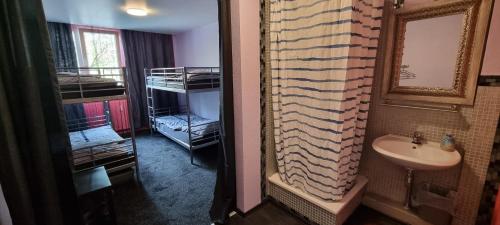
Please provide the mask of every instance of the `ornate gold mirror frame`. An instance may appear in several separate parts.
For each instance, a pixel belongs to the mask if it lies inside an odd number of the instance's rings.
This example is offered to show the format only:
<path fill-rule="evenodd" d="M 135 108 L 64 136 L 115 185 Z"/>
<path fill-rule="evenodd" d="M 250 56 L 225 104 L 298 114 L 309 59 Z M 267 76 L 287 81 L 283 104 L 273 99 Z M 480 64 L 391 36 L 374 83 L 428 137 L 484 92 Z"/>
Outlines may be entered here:
<path fill-rule="evenodd" d="M 482 61 L 483 51 L 487 34 L 492 5 L 492 0 L 442 0 L 426 4 L 405 8 L 395 9 L 391 12 L 385 12 L 384 21 L 386 23 L 385 32 L 384 67 L 383 71 L 384 77 L 382 89 L 382 97 L 386 103 L 399 102 L 398 104 L 406 104 L 415 105 L 415 102 L 421 102 L 427 104 L 468 105 L 473 105 L 476 89 L 477 81 L 480 71 Z M 452 88 L 417 87 L 409 86 L 399 86 L 400 76 L 400 69 L 402 62 L 403 48 L 406 26 L 408 22 L 425 19 L 440 17 L 454 14 L 463 14 L 463 28 L 459 43 L 459 51 L 457 52 L 455 72 Z"/>

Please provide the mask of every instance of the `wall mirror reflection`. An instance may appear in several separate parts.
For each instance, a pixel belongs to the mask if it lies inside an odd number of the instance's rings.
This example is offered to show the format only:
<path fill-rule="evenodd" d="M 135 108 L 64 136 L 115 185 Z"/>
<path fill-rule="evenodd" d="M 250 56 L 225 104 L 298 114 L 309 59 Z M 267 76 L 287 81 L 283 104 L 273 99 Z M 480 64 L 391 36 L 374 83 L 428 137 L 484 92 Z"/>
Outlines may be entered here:
<path fill-rule="evenodd" d="M 449 89 L 453 88 L 457 70 L 456 67 L 460 65 L 459 55 L 464 46 L 460 39 L 464 30 L 463 22 L 464 18 L 464 14 L 451 15 L 420 20 L 411 21 L 406 24 L 402 49 L 402 59 L 399 68 L 399 86 L 440 88 Z"/>

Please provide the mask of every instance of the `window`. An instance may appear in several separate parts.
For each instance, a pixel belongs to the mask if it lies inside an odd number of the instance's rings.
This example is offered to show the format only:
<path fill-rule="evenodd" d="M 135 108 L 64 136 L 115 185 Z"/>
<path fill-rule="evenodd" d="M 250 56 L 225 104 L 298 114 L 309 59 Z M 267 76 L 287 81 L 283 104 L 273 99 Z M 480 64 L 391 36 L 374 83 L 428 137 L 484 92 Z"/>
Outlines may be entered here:
<path fill-rule="evenodd" d="M 119 39 L 119 33 L 113 31 L 97 30 L 85 29 L 79 28 L 79 36 L 81 45 L 81 49 L 83 61 L 84 66 L 89 67 L 117 67 L 121 66 L 120 50 Z"/>

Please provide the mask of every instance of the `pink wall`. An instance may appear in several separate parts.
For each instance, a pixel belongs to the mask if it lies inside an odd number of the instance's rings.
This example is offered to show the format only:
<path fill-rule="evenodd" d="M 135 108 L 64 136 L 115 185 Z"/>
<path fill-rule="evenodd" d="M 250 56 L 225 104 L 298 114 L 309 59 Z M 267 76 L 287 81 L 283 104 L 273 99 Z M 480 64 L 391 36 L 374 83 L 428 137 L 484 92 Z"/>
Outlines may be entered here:
<path fill-rule="evenodd" d="M 259 1 L 239 0 L 231 0 L 231 15 L 233 59 L 234 104 L 236 156 L 236 170 L 237 208 L 243 212 L 247 212 L 260 203 L 260 121 L 260 84 L 259 79 L 260 75 L 259 48 Z"/>
<path fill-rule="evenodd" d="M 483 63 L 481 75 L 500 75 L 500 1 L 496 1 L 494 7 L 492 16 L 490 26 L 486 47 Z"/>

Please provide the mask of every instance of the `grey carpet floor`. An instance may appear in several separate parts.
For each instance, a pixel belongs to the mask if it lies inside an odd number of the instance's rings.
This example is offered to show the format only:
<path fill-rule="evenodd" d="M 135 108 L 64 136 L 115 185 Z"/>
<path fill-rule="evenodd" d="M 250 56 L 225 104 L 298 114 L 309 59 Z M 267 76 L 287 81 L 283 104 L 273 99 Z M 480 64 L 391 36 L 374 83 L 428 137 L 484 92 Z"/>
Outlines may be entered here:
<path fill-rule="evenodd" d="M 160 134 L 152 135 L 141 135 L 137 137 L 138 157 L 140 167 L 141 183 L 131 181 L 114 186 L 114 200 L 117 219 L 119 225 L 206 225 L 210 224 L 208 212 L 211 205 L 216 176 L 216 159 L 217 150 L 215 146 L 195 151 L 195 161 L 199 166 L 191 165 L 188 151 Z"/>

